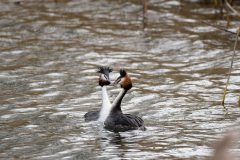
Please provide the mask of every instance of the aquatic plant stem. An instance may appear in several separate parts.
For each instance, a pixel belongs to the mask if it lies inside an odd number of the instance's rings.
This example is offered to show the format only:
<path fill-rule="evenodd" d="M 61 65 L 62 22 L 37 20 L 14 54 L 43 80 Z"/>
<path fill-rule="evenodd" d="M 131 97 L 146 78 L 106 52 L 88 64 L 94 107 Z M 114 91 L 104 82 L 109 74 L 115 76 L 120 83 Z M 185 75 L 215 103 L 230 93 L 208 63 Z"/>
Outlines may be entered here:
<path fill-rule="evenodd" d="M 222 26 L 217 25 L 209 23 L 210 22 L 203 21 L 201 20 L 199 21 L 203 23 L 211 26 L 218 29 L 229 33 L 232 34 L 236 35 L 237 33 L 231 31 L 227 29 Z"/>
<path fill-rule="evenodd" d="M 240 107 L 240 94 L 239 96 L 238 103 L 238 107 Z"/>
<path fill-rule="evenodd" d="M 227 88 L 229 84 L 230 76 L 232 71 L 233 63 L 236 51 L 237 44 L 238 40 L 238 38 L 240 31 L 240 27 L 239 27 L 237 32 L 235 41 L 233 54 L 232 57 L 231 64 L 229 70 L 227 82 L 225 87 L 223 96 L 222 103 L 222 104 L 225 109 L 224 103 L 225 105 L 225 99 L 227 91 Z"/>
<path fill-rule="evenodd" d="M 147 22 L 147 14 L 146 16 L 147 12 L 147 0 L 142 0 L 142 5 L 143 19 L 142 17 L 143 30 L 146 28 Z"/>
<path fill-rule="evenodd" d="M 235 15 L 239 17 L 240 17 L 240 13 L 231 6 L 231 4 L 228 4 L 230 3 L 226 0 L 225 0 L 225 4 L 228 9 Z"/>

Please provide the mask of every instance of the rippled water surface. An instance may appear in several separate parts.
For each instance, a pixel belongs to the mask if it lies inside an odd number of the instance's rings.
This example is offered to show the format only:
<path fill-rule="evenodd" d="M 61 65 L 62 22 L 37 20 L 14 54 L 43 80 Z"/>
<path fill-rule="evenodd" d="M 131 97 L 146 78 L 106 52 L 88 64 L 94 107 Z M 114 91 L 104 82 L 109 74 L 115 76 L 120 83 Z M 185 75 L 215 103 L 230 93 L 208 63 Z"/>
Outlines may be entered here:
<path fill-rule="evenodd" d="M 146 26 L 143 30 L 141 1 L 106 0 L 96 1 L 83 0 L 35 1 L 31 0 L 18 3 L 11 1 L 0 2 L 0 42 L 1 46 L 0 59 L 0 140 L 0 159 L 7 159 L 13 158 L 20 159 L 166 159 L 203 159 L 210 156 L 212 152 L 212 144 L 222 133 L 236 125 L 240 111 L 237 105 L 240 87 L 240 65 L 239 54 L 235 58 L 229 89 L 226 99 L 227 115 L 223 108 L 220 104 L 231 59 L 234 36 L 206 25 L 202 21 L 226 25 L 226 21 L 219 15 L 212 4 L 199 3 L 198 1 L 158 0 L 149 0 Z M 144 119 L 147 131 L 134 131 L 117 134 L 106 131 L 96 122 L 85 122 L 83 116 L 87 111 L 100 109 L 101 105 L 101 89 L 98 85 L 98 75 L 95 69 L 101 65 L 108 65 L 113 67 L 114 71 L 110 78 L 114 80 L 118 75 L 118 69 L 124 67 L 132 77 L 134 86 L 124 99 L 122 107 L 124 113 L 137 114 Z M 108 86 L 111 101 L 118 95 L 119 88 Z M 230 25 L 235 26 L 239 25 L 238 21 L 233 19 Z"/>

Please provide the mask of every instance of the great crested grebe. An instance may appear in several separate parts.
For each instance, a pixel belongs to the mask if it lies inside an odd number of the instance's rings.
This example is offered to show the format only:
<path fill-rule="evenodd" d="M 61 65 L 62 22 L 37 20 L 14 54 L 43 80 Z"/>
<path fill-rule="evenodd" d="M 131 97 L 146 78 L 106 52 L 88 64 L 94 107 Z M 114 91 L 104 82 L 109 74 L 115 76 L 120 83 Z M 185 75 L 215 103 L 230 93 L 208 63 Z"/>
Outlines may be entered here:
<path fill-rule="evenodd" d="M 132 87 L 132 82 L 129 76 L 124 69 L 121 69 L 120 72 L 120 76 L 118 77 L 114 83 L 115 84 L 119 83 L 122 89 L 119 94 L 114 101 L 111 107 L 111 110 L 109 115 L 105 121 L 104 123 L 104 127 L 109 130 L 115 132 L 122 132 L 130 130 L 134 130 L 138 129 L 142 130 L 146 130 L 145 126 L 144 125 L 144 121 L 139 117 L 135 115 L 127 114 L 123 114 L 121 108 L 121 102 L 123 98 L 129 89 L 130 90 Z"/>
<path fill-rule="evenodd" d="M 112 72 L 112 69 L 108 67 L 99 67 L 98 73 L 100 73 L 99 80 L 99 84 L 102 88 L 102 106 L 100 111 L 92 111 L 88 112 L 84 115 L 85 121 L 94 121 L 98 120 L 102 122 L 104 122 L 107 117 L 109 113 L 111 108 L 111 104 L 109 100 L 106 86 L 110 84 L 111 83 L 109 79 L 109 73 Z"/>

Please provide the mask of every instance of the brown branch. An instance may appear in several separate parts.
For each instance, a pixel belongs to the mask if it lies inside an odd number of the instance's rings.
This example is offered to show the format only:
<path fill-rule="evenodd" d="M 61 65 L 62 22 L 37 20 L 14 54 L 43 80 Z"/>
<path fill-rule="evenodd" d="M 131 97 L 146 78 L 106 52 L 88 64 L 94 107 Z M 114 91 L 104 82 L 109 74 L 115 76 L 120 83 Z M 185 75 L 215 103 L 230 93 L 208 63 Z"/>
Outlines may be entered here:
<path fill-rule="evenodd" d="M 199 20 L 203 23 L 206 24 L 218 29 L 232 34 L 236 35 L 236 32 L 233 32 L 221 26 L 220 26 L 213 24 L 203 21 Z"/>
<path fill-rule="evenodd" d="M 240 32 L 240 28 L 239 26 L 238 31 L 236 35 L 236 38 L 234 46 L 234 49 L 232 57 L 231 64 L 229 70 L 228 77 L 224 91 L 222 102 L 222 104 L 225 108 L 224 103 L 225 105 L 225 99 L 227 92 L 227 88 L 229 84 L 230 77 L 232 70 L 234 58 L 236 53 L 236 49 L 238 41 L 238 39 Z"/>
<path fill-rule="evenodd" d="M 142 5 L 143 17 L 142 22 L 143 26 L 143 30 L 144 30 L 147 24 L 147 14 L 146 16 L 147 12 L 147 0 L 142 0 Z"/>
<path fill-rule="evenodd" d="M 227 8 L 228 9 L 235 15 L 239 17 L 240 17 L 240 13 L 231 6 L 227 0 L 225 0 L 225 5 Z"/>

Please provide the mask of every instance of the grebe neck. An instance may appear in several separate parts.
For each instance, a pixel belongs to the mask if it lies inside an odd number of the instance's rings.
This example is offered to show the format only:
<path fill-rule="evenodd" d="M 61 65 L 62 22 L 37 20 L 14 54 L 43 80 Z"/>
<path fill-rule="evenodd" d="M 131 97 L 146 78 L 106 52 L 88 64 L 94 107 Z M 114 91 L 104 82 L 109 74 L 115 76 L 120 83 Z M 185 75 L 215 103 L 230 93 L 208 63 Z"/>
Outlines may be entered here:
<path fill-rule="evenodd" d="M 129 90 L 122 89 L 118 95 L 115 99 L 111 107 L 111 113 L 118 112 L 122 112 L 121 109 L 121 102 L 123 98 L 127 92 Z"/>
<path fill-rule="evenodd" d="M 106 86 L 103 86 L 102 89 L 102 108 L 101 108 L 99 117 L 98 121 L 103 122 L 105 121 L 109 114 L 111 109 L 111 103 L 110 103 L 108 95 Z"/>

